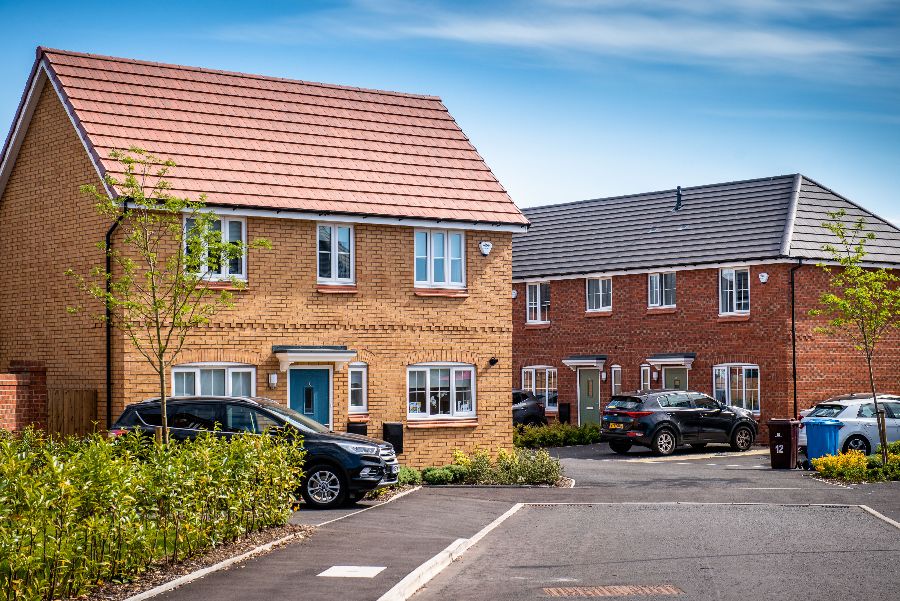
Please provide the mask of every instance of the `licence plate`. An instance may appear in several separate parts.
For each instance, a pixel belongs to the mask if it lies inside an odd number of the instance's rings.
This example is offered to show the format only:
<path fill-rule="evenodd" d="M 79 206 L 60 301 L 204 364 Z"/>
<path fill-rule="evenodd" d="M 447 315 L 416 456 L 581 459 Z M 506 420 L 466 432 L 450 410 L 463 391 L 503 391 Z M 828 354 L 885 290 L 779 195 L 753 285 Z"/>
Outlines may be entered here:
<path fill-rule="evenodd" d="M 624 424 L 620 423 L 610 422 L 609 424 L 609 428 L 612 429 L 622 429 L 624 428 Z"/>
<path fill-rule="evenodd" d="M 398 474 L 400 470 L 400 466 L 397 464 L 393 465 L 392 464 L 390 472 L 393 474 Z"/>

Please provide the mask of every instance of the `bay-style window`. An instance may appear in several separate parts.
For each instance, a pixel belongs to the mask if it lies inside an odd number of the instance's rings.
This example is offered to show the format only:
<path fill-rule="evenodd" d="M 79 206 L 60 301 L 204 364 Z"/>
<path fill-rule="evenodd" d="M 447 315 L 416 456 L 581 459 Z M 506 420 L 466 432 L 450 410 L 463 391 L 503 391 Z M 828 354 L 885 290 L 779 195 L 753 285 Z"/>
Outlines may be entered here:
<path fill-rule="evenodd" d="M 665 272 L 663 273 L 652 273 L 648 275 L 648 306 L 654 308 L 668 308 L 676 306 L 676 272 Z"/>
<path fill-rule="evenodd" d="M 201 395 L 206 396 L 234 396 L 251 397 L 255 396 L 256 371 L 255 367 L 242 364 L 226 364 L 205 363 L 201 364 L 188 364 L 172 367 L 172 396 L 176 397 Z"/>
<path fill-rule="evenodd" d="M 354 253 L 354 231 L 352 226 L 339 224 L 317 224 L 317 269 L 318 283 L 323 284 L 351 285 L 355 282 Z"/>
<path fill-rule="evenodd" d="M 558 373 L 556 368 L 541 366 L 530 366 L 522 368 L 522 389 L 545 398 L 545 408 L 549 411 L 558 411 Z"/>
<path fill-rule="evenodd" d="M 726 268 L 720 270 L 719 285 L 720 291 L 720 315 L 750 313 L 750 268 Z"/>
<path fill-rule="evenodd" d="M 367 398 L 367 381 L 368 371 L 366 363 L 353 363 L 348 367 L 349 393 L 349 411 L 351 414 L 356 413 L 368 413 Z"/>
<path fill-rule="evenodd" d="M 714 398 L 726 404 L 744 408 L 754 412 L 760 412 L 760 371 L 758 365 L 740 364 L 722 364 L 713 367 L 713 384 Z"/>
<path fill-rule="evenodd" d="M 414 234 L 414 278 L 416 287 L 457 288 L 465 288 L 465 246 L 464 233 L 460 231 L 430 229 L 432 230 L 416 230 Z"/>
<path fill-rule="evenodd" d="M 591 278 L 587 280 L 587 288 L 586 292 L 587 298 L 587 311 L 610 311 L 612 308 L 612 278 Z"/>
<path fill-rule="evenodd" d="M 408 418 L 413 419 L 444 418 L 474 418 L 476 413 L 475 367 L 470 365 L 435 363 L 431 364 L 417 364 L 407 368 L 407 402 Z"/>
<path fill-rule="evenodd" d="M 184 235 L 185 254 L 190 256 L 192 252 L 198 250 L 189 248 L 189 233 L 195 233 L 205 238 L 207 234 L 220 235 L 222 243 L 231 243 L 244 246 L 244 251 L 240 257 L 228 258 L 220 256 L 211 256 L 208 250 L 208 244 L 202 244 L 199 271 L 207 278 L 211 280 L 230 280 L 234 278 L 246 280 L 246 246 L 247 242 L 246 221 L 242 218 L 227 218 L 221 217 L 210 222 L 210 232 L 193 232 L 197 225 L 194 218 L 184 218 Z"/>
<path fill-rule="evenodd" d="M 526 287 L 526 321 L 529 323 L 549 323 L 550 319 L 550 282 L 540 282 L 538 283 L 529 283 Z"/>

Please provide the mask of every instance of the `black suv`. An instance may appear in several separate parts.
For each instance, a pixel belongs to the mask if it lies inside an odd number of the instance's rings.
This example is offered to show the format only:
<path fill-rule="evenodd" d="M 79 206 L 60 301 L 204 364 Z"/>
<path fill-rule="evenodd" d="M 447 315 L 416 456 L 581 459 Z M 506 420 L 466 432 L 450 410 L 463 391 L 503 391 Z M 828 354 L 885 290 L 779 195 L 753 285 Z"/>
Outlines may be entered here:
<path fill-rule="evenodd" d="M 647 447 L 660 455 L 670 455 L 679 445 L 688 444 L 695 448 L 703 448 L 709 443 L 729 443 L 734 451 L 748 451 L 757 435 L 758 426 L 751 412 L 741 408 L 727 406 L 704 394 L 696 392 L 671 390 L 629 393 L 614 396 L 602 415 L 602 437 L 616 453 L 626 454 L 634 444 Z"/>
<path fill-rule="evenodd" d="M 304 475 L 300 490 L 303 499 L 312 507 L 329 508 L 360 500 L 368 490 L 397 483 L 399 468 L 393 446 L 383 441 L 353 434 L 332 432 L 322 425 L 270 399 L 237 397 L 178 397 L 167 400 L 167 413 L 170 437 L 177 440 L 194 438 L 201 432 L 215 431 L 217 435 L 229 437 L 241 433 L 260 434 L 268 432 L 300 432 L 306 452 Z M 121 435 L 130 430 L 140 430 L 151 435 L 161 423 L 160 403 L 156 398 L 128 406 L 112 428 L 111 435 Z"/>
<path fill-rule="evenodd" d="M 513 390 L 512 397 L 513 425 L 543 425 L 547 423 L 545 412 L 544 397 L 535 395 L 530 392 L 519 390 Z"/>

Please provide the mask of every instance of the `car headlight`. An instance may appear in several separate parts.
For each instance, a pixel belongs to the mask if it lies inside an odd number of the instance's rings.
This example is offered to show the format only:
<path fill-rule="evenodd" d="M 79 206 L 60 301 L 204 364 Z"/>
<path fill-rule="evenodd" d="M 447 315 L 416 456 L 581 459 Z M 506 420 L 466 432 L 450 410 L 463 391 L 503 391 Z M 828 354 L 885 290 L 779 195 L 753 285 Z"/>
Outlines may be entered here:
<path fill-rule="evenodd" d="M 337 445 L 348 452 L 359 455 L 373 455 L 377 456 L 380 454 L 377 446 L 351 442 L 336 442 Z"/>

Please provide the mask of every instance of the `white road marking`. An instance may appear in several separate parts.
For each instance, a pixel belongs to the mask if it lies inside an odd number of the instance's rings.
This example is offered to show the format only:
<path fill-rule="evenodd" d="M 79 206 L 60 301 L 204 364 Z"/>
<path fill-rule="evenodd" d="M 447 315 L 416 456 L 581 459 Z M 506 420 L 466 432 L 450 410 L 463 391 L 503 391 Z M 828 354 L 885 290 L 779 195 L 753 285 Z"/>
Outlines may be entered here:
<path fill-rule="evenodd" d="M 871 508 L 866 505 L 859 505 L 860 508 L 872 515 L 899 529 L 900 529 L 900 523 L 886 516 Z"/>
<path fill-rule="evenodd" d="M 708 463 L 704 465 L 708 466 L 716 466 L 719 464 L 713 463 Z"/>
<path fill-rule="evenodd" d="M 373 578 L 387 568 L 382 566 L 333 566 L 318 574 L 319 577 L 359 578 Z"/>
<path fill-rule="evenodd" d="M 417 486 L 413 488 L 402 492 L 381 503 L 364 508 L 350 513 L 315 525 L 317 527 L 321 527 L 335 522 L 381 506 L 421 489 L 421 486 Z"/>
<path fill-rule="evenodd" d="M 730 465 L 726 465 L 726 467 L 742 467 L 738 464 L 728 464 Z"/>
<path fill-rule="evenodd" d="M 802 487 L 739 487 L 738 490 L 802 490 Z"/>

